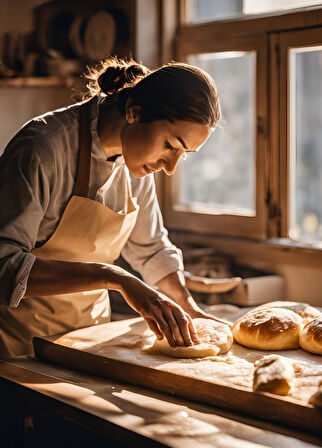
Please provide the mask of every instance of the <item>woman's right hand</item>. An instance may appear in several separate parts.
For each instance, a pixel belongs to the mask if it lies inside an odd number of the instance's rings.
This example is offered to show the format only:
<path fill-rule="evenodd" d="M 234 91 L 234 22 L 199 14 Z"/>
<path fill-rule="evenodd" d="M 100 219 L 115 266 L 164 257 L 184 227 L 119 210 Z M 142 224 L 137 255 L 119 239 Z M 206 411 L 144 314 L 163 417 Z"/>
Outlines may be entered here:
<path fill-rule="evenodd" d="M 148 324 L 150 329 L 154 332 L 157 338 L 161 339 L 165 336 L 170 346 L 189 346 L 200 343 L 199 339 L 191 318 L 178 304 L 160 292 L 156 291 L 134 276 L 129 275 L 128 277 L 124 277 L 122 282 L 120 291 L 127 303 L 136 311 L 141 314 Z"/>

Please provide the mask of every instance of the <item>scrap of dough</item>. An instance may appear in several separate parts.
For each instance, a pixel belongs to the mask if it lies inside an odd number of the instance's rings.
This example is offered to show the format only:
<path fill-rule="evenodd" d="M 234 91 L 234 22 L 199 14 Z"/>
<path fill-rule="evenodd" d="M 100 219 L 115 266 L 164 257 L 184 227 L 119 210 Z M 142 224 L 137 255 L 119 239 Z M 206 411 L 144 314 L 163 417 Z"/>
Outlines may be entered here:
<path fill-rule="evenodd" d="M 234 323 L 233 328 L 233 336 L 238 343 L 247 347 L 262 350 L 285 350 L 299 347 L 299 337 L 303 322 L 302 318 L 296 313 L 290 310 L 282 308 L 257 308 L 248 312 Z"/>
<path fill-rule="evenodd" d="M 199 358 L 224 354 L 230 350 L 233 342 L 233 337 L 229 326 L 213 320 L 204 318 L 194 318 L 193 322 L 200 340 L 201 340 L 201 344 L 191 346 L 179 347 L 171 347 L 165 337 L 161 340 L 155 339 L 153 345 L 144 349 L 144 351 L 151 353 L 158 353 L 177 358 Z"/>
<path fill-rule="evenodd" d="M 318 390 L 310 397 L 309 402 L 309 403 L 315 405 L 313 406 L 321 407 L 322 409 L 322 381 L 320 381 Z"/>
<path fill-rule="evenodd" d="M 287 395 L 292 388 L 295 375 L 292 361 L 284 357 L 274 354 L 265 356 L 254 363 L 255 369 L 254 368 L 253 389 L 257 391 L 263 391 L 281 395 Z"/>

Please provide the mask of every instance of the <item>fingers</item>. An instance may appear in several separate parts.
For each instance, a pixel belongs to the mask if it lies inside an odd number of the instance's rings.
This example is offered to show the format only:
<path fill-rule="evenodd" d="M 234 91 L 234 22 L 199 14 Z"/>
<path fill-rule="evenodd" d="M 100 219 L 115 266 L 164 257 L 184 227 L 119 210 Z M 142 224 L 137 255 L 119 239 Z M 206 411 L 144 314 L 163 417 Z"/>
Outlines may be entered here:
<path fill-rule="evenodd" d="M 166 320 L 171 331 L 172 336 L 175 341 L 176 345 L 181 346 L 188 345 L 192 345 L 193 343 L 190 337 L 188 326 L 188 322 L 183 313 L 179 309 L 167 307 L 163 312 Z"/>
<path fill-rule="evenodd" d="M 189 346 L 201 343 L 196 330 L 193 324 L 191 317 L 178 306 L 166 308 L 163 311 L 165 319 L 171 331 L 172 337 L 175 341 L 177 346 Z"/>
<path fill-rule="evenodd" d="M 190 317 L 177 305 L 170 302 L 164 302 L 161 308 L 154 313 L 154 319 L 145 317 L 146 320 L 150 328 L 156 335 L 158 339 L 162 339 L 163 335 L 165 336 L 168 342 L 171 347 L 182 346 L 190 346 L 196 343 L 200 343 Z"/>
<path fill-rule="evenodd" d="M 189 326 L 190 333 L 193 343 L 198 344 L 202 343 L 198 336 L 197 332 L 193 324 L 192 319 L 188 314 L 187 314 Z"/>
<path fill-rule="evenodd" d="M 158 325 L 159 325 L 162 332 L 166 338 L 168 342 L 171 347 L 176 347 L 174 346 L 178 345 L 173 333 L 172 330 L 171 325 L 172 327 L 173 323 L 170 324 L 163 316 L 164 315 L 159 315 L 158 318 Z"/>
<path fill-rule="evenodd" d="M 185 345 L 190 346 L 196 343 L 200 343 L 199 339 L 196 336 L 196 331 L 192 323 L 192 321 L 190 317 L 187 313 L 182 313 L 181 309 L 174 309 L 173 312 L 175 318 L 182 337 L 184 343 L 181 345 Z"/>
<path fill-rule="evenodd" d="M 171 300 L 162 296 L 155 297 L 148 302 L 149 306 L 141 313 L 147 322 L 150 328 L 159 340 L 165 336 L 168 342 L 171 347 L 180 346 L 190 346 L 194 344 L 199 344 L 200 342 L 190 316 L 177 304 Z"/>
<path fill-rule="evenodd" d="M 159 340 L 163 339 L 163 335 L 159 328 L 157 324 L 154 320 L 147 318 L 145 319 L 150 329 L 156 336 Z"/>
<path fill-rule="evenodd" d="M 174 339 L 172 330 L 173 326 L 173 323 L 171 324 L 165 320 L 161 318 L 158 319 L 159 324 L 162 329 L 162 331 L 160 330 L 158 325 L 154 320 L 147 318 L 146 317 L 146 321 L 151 331 L 153 331 L 159 341 L 160 340 L 165 336 L 168 341 L 170 346 L 174 347 L 177 345 L 185 345 L 183 344 L 179 344 L 175 338 Z"/>

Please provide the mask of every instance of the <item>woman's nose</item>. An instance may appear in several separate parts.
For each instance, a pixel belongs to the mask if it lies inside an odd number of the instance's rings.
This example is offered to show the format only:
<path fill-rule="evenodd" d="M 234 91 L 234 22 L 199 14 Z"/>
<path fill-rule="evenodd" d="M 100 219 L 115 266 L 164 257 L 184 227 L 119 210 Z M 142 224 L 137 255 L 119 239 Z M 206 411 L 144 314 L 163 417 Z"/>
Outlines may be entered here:
<path fill-rule="evenodd" d="M 182 154 L 175 154 L 175 156 L 170 159 L 164 164 L 163 168 L 165 173 L 170 176 L 174 174 L 178 163 Z"/>

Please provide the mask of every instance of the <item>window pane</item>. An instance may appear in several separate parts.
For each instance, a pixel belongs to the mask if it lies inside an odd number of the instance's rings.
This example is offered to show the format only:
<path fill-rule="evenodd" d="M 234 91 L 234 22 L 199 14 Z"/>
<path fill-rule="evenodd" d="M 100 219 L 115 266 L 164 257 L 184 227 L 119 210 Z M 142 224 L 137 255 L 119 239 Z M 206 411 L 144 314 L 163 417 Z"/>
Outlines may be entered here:
<path fill-rule="evenodd" d="M 308 241 L 322 241 L 322 106 L 322 47 L 303 48 L 290 50 L 290 183 L 290 225 L 289 236 L 295 240 Z"/>
<path fill-rule="evenodd" d="M 215 80 L 218 88 L 222 111 L 222 117 L 220 123 L 197 154 L 189 154 L 188 158 L 182 163 L 179 203 L 193 209 L 204 210 L 208 212 L 247 215 L 255 215 L 255 178 L 254 111 L 256 52 L 224 52 L 191 56 L 188 62 L 207 71 Z"/>
<path fill-rule="evenodd" d="M 243 0 L 224 0 L 226 1 L 218 0 L 186 0 L 186 6 L 187 16 L 186 18 L 188 22 L 196 22 L 227 19 L 239 17 L 243 14 Z"/>
<path fill-rule="evenodd" d="M 320 0 L 266 0 L 186 0 L 187 22 L 194 22 L 211 21 L 237 18 L 244 15 L 255 14 L 261 14 L 310 6 L 318 5 L 322 4 Z"/>

